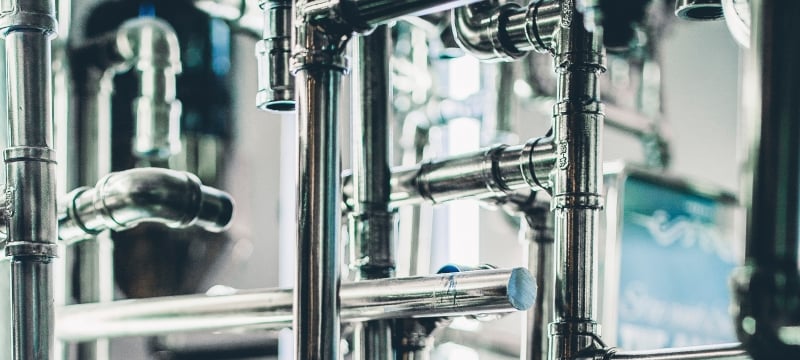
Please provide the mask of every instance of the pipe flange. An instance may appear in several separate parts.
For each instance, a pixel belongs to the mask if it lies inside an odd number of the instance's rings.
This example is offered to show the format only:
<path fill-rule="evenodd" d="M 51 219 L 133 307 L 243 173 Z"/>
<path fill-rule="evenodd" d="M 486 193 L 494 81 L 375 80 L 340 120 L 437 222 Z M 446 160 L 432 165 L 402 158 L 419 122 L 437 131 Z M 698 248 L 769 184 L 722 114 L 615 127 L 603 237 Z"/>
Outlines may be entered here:
<path fill-rule="evenodd" d="M 21 146 L 17 146 L 15 147 L 10 147 L 5 149 L 3 153 L 5 162 L 8 163 L 22 161 L 35 161 L 52 163 L 56 163 L 56 156 L 55 151 L 49 148 L 45 147 Z"/>
<path fill-rule="evenodd" d="M 25 242 L 21 241 L 19 242 L 10 242 L 5 245 L 5 255 L 12 258 L 17 257 L 33 257 L 54 258 L 58 257 L 58 247 L 56 244 L 35 242 Z"/>

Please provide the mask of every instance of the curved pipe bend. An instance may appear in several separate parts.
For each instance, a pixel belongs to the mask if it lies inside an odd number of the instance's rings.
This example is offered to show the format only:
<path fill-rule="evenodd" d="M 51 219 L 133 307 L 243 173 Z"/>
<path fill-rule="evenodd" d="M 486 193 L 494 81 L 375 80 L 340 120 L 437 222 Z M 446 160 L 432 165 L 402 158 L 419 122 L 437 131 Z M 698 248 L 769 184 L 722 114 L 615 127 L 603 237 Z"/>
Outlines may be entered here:
<path fill-rule="evenodd" d="M 210 232 L 221 232 L 229 226 L 233 213 L 233 201 L 229 194 L 208 186 L 204 186 L 196 176 L 190 173 L 158 168 L 140 168 L 110 174 L 99 181 L 93 189 L 87 187 L 76 189 L 67 196 L 68 204 L 60 206 L 59 227 L 59 238 L 68 243 L 79 241 L 108 229 L 115 230 L 123 230 L 131 228 L 143 222 L 161 223 L 173 228 L 185 228 L 191 226 L 198 226 Z"/>
<path fill-rule="evenodd" d="M 452 30 L 456 41 L 463 50 L 483 61 L 509 61 L 519 58 L 527 53 L 516 48 L 508 43 L 505 25 L 510 15 L 519 12 L 519 6 L 513 3 L 500 5 L 498 0 L 489 0 L 458 8 L 452 10 Z"/>

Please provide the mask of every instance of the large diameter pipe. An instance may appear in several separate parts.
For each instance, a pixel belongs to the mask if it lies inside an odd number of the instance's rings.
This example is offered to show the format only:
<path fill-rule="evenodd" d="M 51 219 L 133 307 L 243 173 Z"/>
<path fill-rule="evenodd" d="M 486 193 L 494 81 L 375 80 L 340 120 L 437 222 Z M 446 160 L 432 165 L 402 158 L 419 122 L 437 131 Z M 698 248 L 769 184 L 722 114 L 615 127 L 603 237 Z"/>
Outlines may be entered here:
<path fill-rule="evenodd" d="M 461 199 L 481 199 L 501 197 L 511 194 L 520 189 L 529 188 L 534 190 L 549 189 L 551 185 L 549 176 L 556 161 L 555 147 L 550 137 L 530 140 L 527 144 L 514 146 L 500 145 L 474 152 L 441 159 L 436 159 L 413 166 L 392 169 L 391 184 L 390 207 L 395 208 L 406 205 L 414 205 L 426 202 L 439 203 Z M 351 176 L 346 175 L 343 181 L 346 207 L 353 207 L 352 196 L 353 192 Z"/>
<path fill-rule="evenodd" d="M 335 360 L 339 358 L 340 329 L 339 301 L 339 260 L 341 203 L 339 138 L 338 133 L 338 104 L 341 78 L 346 69 L 345 59 L 341 47 L 344 33 L 327 33 L 324 28 L 311 24 L 301 10 L 310 2 L 303 0 L 294 0 L 293 16 L 295 20 L 293 70 L 296 76 L 297 116 L 299 140 L 298 204 L 297 269 L 295 284 L 293 317 L 296 352 L 295 359 L 326 360 Z"/>
<path fill-rule="evenodd" d="M 194 295 L 121 301 L 110 303 L 71 305 L 61 308 L 57 313 L 57 335 L 62 340 L 77 341 L 128 336 L 148 336 L 180 332 L 215 331 L 246 328 L 253 329 L 277 329 L 289 327 L 292 323 L 292 309 L 293 297 L 291 288 L 247 291 L 228 295 Z M 414 317 L 462 316 L 491 313 L 500 313 L 528 309 L 534 303 L 535 283 L 527 269 L 517 268 L 508 270 L 484 270 L 433 275 L 418 277 L 366 280 L 341 285 L 341 317 L 345 322 Z"/>
<path fill-rule="evenodd" d="M 481 0 L 407 0 L 403 1 L 387 0 L 345 0 L 343 1 L 329 1 L 309 2 L 310 6 L 305 6 L 302 11 L 309 19 L 322 22 L 344 23 L 356 31 L 362 32 L 369 31 L 373 27 L 407 15 L 423 15 L 443 11 L 477 2 Z"/>
<path fill-rule="evenodd" d="M 52 108 L 51 39 L 57 33 L 54 2 L 46 0 L 18 0 L 0 2 L 0 33 L 4 38 L 6 61 L 6 89 L 8 96 L 8 147 L 4 152 L 6 171 L 6 194 L 4 214 L 8 223 L 8 239 L 4 252 L 11 262 L 11 276 L 12 360 L 50 359 L 54 356 L 52 259 L 56 256 L 57 225 L 56 220 L 56 178 Z"/>
<path fill-rule="evenodd" d="M 561 21 L 554 53 L 556 69 L 558 75 L 556 103 L 554 107 L 553 126 L 557 160 L 551 176 L 553 180 L 551 209 L 554 213 L 555 262 L 557 266 L 555 273 L 555 314 L 554 323 L 550 325 L 550 359 L 573 359 L 583 352 L 596 346 L 599 327 L 596 321 L 597 297 L 598 244 L 600 232 L 600 212 L 603 206 L 601 191 L 602 187 L 602 149 L 600 140 L 603 128 L 602 106 L 599 101 L 597 81 L 598 73 L 603 71 L 604 54 L 600 34 L 589 32 L 584 26 L 583 17 L 573 1 L 562 1 L 561 6 Z"/>
<path fill-rule="evenodd" d="M 391 41 L 389 27 L 381 24 L 371 34 L 354 37 L 352 95 L 352 112 L 351 117 L 353 172 L 355 190 L 353 211 L 348 215 L 350 240 L 350 266 L 354 272 L 356 280 L 385 278 L 394 276 L 395 265 L 394 254 L 394 239 L 396 232 L 396 213 L 389 208 L 390 197 L 391 133 L 392 127 L 390 97 L 390 61 Z M 354 324 L 352 358 L 357 359 L 387 360 L 393 358 L 391 322 L 382 320 Z"/>
<path fill-rule="evenodd" d="M 755 359 L 800 358 L 797 330 L 800 323 L 800 275 L 798 271 L 798 233 L 797 220 L 800 215 L 800 143 L 796 140 L 800 130 L 800 110 L 796 100 L 800 93 L 800 89 L 796 80 L 800 74 L 796 65 L 800 60 L 800 44 L 786 36 L 800 31 L 800 2 L 761 0 L 752 2 L 753 18 L 751 51 L 745 59 L 745 75 L 743 81 L 743 99 L 747 145 L 746 161 L 743 166 L 742 199 L 747 212 L 745 266 L 737 270 L 733 279 L 736 302 L 733 307 L 739 340 Z"/>
<path fill-rule="evenodd" d="M 751 359 L 747 352 L 742 348 L 741 344 L 735 343 L 733 344 L 727 344 L 678 348 L 665 349 L 641 351 L 618 351 L 615 349 L 610 350 L 601 360 L 747 360 Z"/>
<path fill-rule="evenodd" d="M 106 230 L 125 230 L 144 222 L 158 222 L 174 228 L 182 228 L 190 226 L 198 226 L 208 231 L 219 232 L 227 228 L 233 216 L 233 201 L 227 193 L 201 184 L 200 180 L 190 173 L 158 168 L 138 168 L 110 174 L 100 180 L 95 188 L 80 188 L 69 194 L 65 205 L 61 207 L 59 219 L 59 236 L 61 240 L 70 243 L 96 235 Z"/>

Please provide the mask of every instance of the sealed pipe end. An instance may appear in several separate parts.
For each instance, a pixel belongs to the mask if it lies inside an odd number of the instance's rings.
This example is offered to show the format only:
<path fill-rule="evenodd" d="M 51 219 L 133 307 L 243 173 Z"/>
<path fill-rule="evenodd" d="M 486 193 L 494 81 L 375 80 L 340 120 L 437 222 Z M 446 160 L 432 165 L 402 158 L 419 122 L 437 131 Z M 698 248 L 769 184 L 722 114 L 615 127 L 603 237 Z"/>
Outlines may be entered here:
<path fill-rule="evenodd" d="M 535 280 L 527 268 L 514 268 L 510 277 L 508 285 L 508 295 L 510 303 L 515 309 L 524 311 L 532 307 L 535 301 L 535 296 L 537 288 Z"/>
<path fill-rule="evenodd" d="M 199 211 L 193 224 L 211 232 L 221 232 L 227 229 L 230 225 L 233 215 L 233 210 L 234 206 L 232 197 L 225 192 L 206 186 L 201 186 L 202 198 Z"/>
<path fill-rule="evenodd" d="M 675 15 L 684 20 L 697 21 L 718 20 L 723 18 L 723 8 L 720 0 L 678 0 L 676 3 Z"/>

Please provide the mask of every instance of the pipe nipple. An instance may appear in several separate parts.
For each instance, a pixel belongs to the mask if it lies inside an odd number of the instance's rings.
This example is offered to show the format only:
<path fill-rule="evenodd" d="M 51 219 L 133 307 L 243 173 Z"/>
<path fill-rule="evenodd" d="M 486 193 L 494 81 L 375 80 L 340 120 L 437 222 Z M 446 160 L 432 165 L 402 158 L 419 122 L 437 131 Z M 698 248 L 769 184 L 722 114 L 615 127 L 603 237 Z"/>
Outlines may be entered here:
<path fill-rule="evenodd" d="M 678 0 L 676 3 L 675 15 L 684 20 L 697 21 L 701 21 L 718 20 L 723 18 L 723 8 L 720 0 Z"/>

